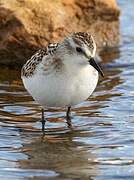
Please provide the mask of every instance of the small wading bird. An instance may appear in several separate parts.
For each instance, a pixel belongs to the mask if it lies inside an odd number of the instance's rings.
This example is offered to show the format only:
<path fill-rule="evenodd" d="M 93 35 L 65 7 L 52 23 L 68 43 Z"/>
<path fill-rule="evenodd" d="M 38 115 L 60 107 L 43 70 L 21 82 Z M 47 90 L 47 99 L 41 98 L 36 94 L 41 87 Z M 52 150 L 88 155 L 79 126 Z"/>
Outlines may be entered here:
<path fill-rule="evenodd" d="M 44 133 L 45 122 L 44 113 L 44 109 L 48 107 L 66 107 L 67 111 L 66 116 L 68 125 L 71 126 L 71 122 L 70 117 L 71 106 L 76 105 L 85 100 L 92 94 L 97 84 L 98 80 L 98 71 L 103 77 L 103 72 L 94 59 L 96 51 L 96 46 L 95 42 L 93 38 L 89 33 L 81 32 L 76 32 L 67 37 L 60 43 L 50 44 L 45 48 L 39 51 L 30 58 L 22 68 L 21 75 L 24 85 L 27 90 L 31 95 L 34 99 L 36 101 L 43 107 L 42 112 L 42 130 Z"/>

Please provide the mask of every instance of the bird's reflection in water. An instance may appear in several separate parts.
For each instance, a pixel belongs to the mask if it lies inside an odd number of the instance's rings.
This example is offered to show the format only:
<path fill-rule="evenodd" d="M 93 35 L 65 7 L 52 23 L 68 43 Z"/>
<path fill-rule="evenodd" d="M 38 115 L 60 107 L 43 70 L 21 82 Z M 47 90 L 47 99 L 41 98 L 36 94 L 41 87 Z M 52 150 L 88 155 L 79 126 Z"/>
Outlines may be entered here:
<path fill-rule="evenodd" d="M 84 132 L 72 130 L 71 132 L 67 131 L 69 132 L 58 134 L 52 133 L 51 135 L 47 135 L 43 138 L 40 137 L 42 136 L 37 136 L 33 138 L 32 137 L 31 143 L 27 143 L 23 144 L 23 152 L 24 152 L 28 155 L 28 159 L 26 160 L 21 160 L 19 163 L 21 168 L 28 169 L 42 169 L 51 170 L 59 174 L 58 178 L 70 177 L 71 180 L 71 178 L 92 179 L 90 178 L 96 176 L 98 170 L 97 169 L 95 161 L 95 154 L 91 154 L 91 149 L 94 147 L 87 146 L 82 143 L 76 141 L 77 137 L 80 136 L 86 136 L 82 133 Z M 90 136 L 90 135 L 89 131 L 87 135 L 87 132 L 86 135 Z"/>

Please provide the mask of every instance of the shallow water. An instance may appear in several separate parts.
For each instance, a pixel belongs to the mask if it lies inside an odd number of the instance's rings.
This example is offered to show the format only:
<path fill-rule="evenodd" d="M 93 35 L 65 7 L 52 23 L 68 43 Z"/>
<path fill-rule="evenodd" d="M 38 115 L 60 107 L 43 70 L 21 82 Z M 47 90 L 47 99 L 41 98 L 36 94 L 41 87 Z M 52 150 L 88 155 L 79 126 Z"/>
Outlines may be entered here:
<path fill-rule="evenodd" d="M 126 179 L 134 179 L 134 30 L 134 24 L 132 20 L 134 17 L 133 8 L 134 10 L 134 1 L 120 0 L 118 2 L 122 10 L 121 23 L 121 33 L 122 37 L 121 41 L 121 45 L 117 48 L 105 51 L 103 55 L 104 63 L 105 78 L 100 80 L 100 82 L 96 90 L 88 101 L 82 103 L 72 111 L 72 120 L 73 128 L 71 131 L 67 126 L 65 119 L 65 109 L 48 109 L 46 113 L 48 120 L 46 124 L 46 137 L 42 138 L 40 118 L 40 106 L 35 103 L 25 90 L 20 80 L 20 74 L 19 70 L 0 67 L 0 179 L 4 180 L 11 179 L 18 180 L 22 179 L 24 180 L 61 179 L 65 180 L 76 179 L 90 179 L 101 180 Z"/>

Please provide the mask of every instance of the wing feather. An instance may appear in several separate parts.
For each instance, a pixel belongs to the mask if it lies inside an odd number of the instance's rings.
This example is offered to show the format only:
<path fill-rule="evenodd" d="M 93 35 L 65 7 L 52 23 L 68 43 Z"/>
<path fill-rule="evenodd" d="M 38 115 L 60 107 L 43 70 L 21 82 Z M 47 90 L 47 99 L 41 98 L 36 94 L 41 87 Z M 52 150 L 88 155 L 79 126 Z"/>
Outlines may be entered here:
<path fill-rule="evenodd" d="M 59 44 L 57 43 L 52 43 L 48 44 L 48 46 L 43 48 L 43 49 L 38 50 L 23 66 L 21 70 L 21 77 L 27 77 L 32 76 L 38 64 L 42 61 L 43 57 L 49 55 L 53 55 L 53 54 L 56 50 Z"/>

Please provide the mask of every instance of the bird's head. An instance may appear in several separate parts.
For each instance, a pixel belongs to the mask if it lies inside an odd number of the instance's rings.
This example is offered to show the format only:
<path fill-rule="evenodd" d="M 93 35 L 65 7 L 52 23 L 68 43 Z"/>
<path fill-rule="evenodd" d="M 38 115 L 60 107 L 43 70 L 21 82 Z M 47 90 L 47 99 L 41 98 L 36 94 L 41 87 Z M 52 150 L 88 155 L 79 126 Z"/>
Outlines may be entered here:
<path fill-rule="evenodd" d="M 96 52 L 96 46 L 95 42 L 93 38 L 89 33 L 83 32 L 77 32 L 75 33 L 74 33 L 64 39 L 59 48 L 59 50 L 61 49 L 64 56 L 64 63 L 71 65 L 89 65 L 93 66 L 103 77 L 103 73 L 101 69 L 97 63 L 96 63 L 94 59 Z"/>

